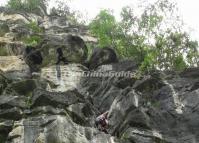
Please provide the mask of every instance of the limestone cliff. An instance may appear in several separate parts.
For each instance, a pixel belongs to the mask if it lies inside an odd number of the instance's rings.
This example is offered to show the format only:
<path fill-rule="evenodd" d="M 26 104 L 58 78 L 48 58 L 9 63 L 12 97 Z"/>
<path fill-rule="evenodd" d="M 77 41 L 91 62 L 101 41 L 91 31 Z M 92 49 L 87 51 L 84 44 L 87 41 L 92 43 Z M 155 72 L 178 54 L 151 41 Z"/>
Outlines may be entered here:
<path fill-rule="evenodd" d="M 169 71 L 162 72 L 156 71 L 151 72 L 140 78 L 127 76 L 123 77 L 113 76 L 103 76 L 110 73 L 129 72 L 133 73 L 137 71 L 137 66 L 134 61 L 117 61 L 116 57 L 112 57 L 114 53 L 110 54 L 105 50 L 100 50 L 92 56 L 89 64 L 96 68 L 91 70 L 84 62 L 87 60 L 87 49 L 84 42 L 97 42 L 94 38 L 89 36 L 78 27 L 71 27 L 63 17 L 50 16 L 46 15 L 40 16 L 29 13 L 18 13 L 0 8 L 0 22 L 4 30 L 0 30 L 1 35 L 0 40 L 0 70 L 0 143 L 195 143 L 199 142 L 199 81 L 199 68 L 187 69 L 180 73 Z M 39 50 L 44 60 L 41 65 L 37 65 L 39 69 L 36 73 L 30 74 L 30 67 L 35 66 L 33 61 L 27 62 L 24 57 L 25 45 L 18 36 L 23 35 L 31 36 L 31 29 L 25 26 L 23 26 L 35 20 L 44 31 L 41 35 L 44 42 L 35 50 Z M 95 119 L 100 113 L 109 110 L 108 120 L 109 120 L 108 134 L 98 131 L 93 123 Z M 68 65 L 55 66 L 56 58 L 56 48 L 63 46 L 65 56 L 69 57 L 70 61 Z M 96 76 L 87 75 L 92 72 L 100 73 L 102 76 Z M 28 60 L 35 60 L 29 56 Z"/>

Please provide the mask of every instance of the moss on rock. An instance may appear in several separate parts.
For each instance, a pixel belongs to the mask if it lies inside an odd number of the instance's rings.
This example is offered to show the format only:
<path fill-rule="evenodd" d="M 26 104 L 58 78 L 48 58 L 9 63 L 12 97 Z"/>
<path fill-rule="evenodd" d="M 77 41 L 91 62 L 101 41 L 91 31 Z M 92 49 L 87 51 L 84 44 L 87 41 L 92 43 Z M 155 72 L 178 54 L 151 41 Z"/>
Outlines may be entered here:
<path fill-rule="evenodd" d="M 26 81 L 22 81 L 15 83 L 12 84 L 12 88 L 18 93 L 24 95 L 29 95 L 31 91 L 32 92 L 36 87 L 36 84 L 34 80 L 24 80 Z"/>
<path fill-rule="evenodd" d="M 8 80 L 7 79 L 4 75 L 4 74 L 1 70 L 0 73 L 0 94 L 2 94 L 2 93 L 6 87 L 7 85 Z"/>
<path fill-rule="evenodd" d="M 5 23 L 0 23 L 0 36 L 2 37 L 7 33 L 10 31 L 9 28 L 9 26 Z"/>

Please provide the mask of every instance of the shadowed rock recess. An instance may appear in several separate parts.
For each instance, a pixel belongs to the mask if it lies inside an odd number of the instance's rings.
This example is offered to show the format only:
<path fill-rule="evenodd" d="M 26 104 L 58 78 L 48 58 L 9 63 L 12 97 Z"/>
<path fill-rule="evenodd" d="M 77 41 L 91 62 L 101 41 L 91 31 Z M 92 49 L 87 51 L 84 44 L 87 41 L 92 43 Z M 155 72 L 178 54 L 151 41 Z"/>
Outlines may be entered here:
<path fill-rule="evenodd" d="M 94 49 L 90 59 L 87 59 L 87 48 L 85 43 L 89 42 L 95 44 L 96 39 L 89 36 L 87 31 L 79 26 L 72 26 L 68 20 L 62 17 L 46 15 L 38 15 L 31 13 L 22 13 L 0 8 L 0 54 L 0 143 L 199 143 L 199 68 L 195 68 L 187 69 L 179 74 L 170 71 L 164 72 L 154 71 L 140 78 L 132 77 L 116 77 L 112 76 L 90 77 L 85 75 L 92 71 L 105 74 L 106 76 L 108 72 L 117 72 L 128 71 L 133 73 L 137 70 L 137 66 L 134 61 L 127 60 L 123 61 L 119 61 L 114 51 L 110 48 L 100 49 Z M 19 35 L 31 36 L 32 32 L 26 25 L 35 21 L 43 31 L 40 35 L 43 41 L 40 45 L 33 48 L 28 55 L 25 47 L 26 47 Z M 109 109 L 108 121 L 109 121 L 108 134 L 98 131 L 94 125 L 94 121 L 97 116 Z M 63 64 L 56 66 L 56 48 L 62 48 L 64 56 L 67 57 L 70 63 L 66 65 Z M 31 69 L 36 69 L 36 73 L 30 74 Z M 42 60 L 36 63 L 38 54 Z"/>

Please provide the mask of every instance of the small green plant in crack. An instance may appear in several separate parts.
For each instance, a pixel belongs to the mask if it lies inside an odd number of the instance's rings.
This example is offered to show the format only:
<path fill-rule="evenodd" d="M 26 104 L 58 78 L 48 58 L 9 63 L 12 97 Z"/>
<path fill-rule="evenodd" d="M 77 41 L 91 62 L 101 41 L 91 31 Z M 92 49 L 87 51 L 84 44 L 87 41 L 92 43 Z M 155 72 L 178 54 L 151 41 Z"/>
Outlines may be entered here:
<path fill-rule="evenodd" d="M 128 138 L 128 133 L 123 133 L 121 137 L 122 140 L 127 140 Z"/>
<path fill-rule="evenodd" d="M 9 26 L 5 23 L 1 24 L 0 25 L 0 37 L 2 37 L 7 33 L 9 32 Z"/>
<path fill-rule="evenodd" d="M 143 77 L 143 73 L 141 71 L 137 70 L 134 72 L 132 79 L 133 78 L 137 79 L 135 80 L 139 80 Z"/>
<path fill-rule="evenodd" d="M 1 46 L 0 47 L 0 56 L 8 56 L 8 54 L 9 56 L 8 51 L 5 47 Z"/>
<path fill-rule="evenodd" d="M 42 39 L 40 35 L 40 34 L 44 33 L 44 29 L 41 28 L 41 26 L 40 28 L 36 22 L 33 21 L 29 23 L 24 26 L 28 27 L 26 28 L 30 30 L 32 34 L 28 36 L 24 36 L 20 39 L 27 45 L 35 46 L 42 41 Z"/>
<path fill-rule="evenodd" d="M 159 138 L 155 137 L 154 138 L 155 143 L 168 143 L 168 142 Z"/>
<path fill-rule="evenodd" d="M 152 101 L 151 105 L 156 108 L 160 108 L 160 102 L 158 101 Z"/>
<path fill-rule="evenodd" d="M 42 38 L 41 37 L 36 35 L 32 35 L 32 36 L 22 38 L 22 40 L 26 45 L 35 46 L 39 44 L 42 40 Z"/>
<path fill-rule="evenodd" d="M 32 104 L 32 95 L 28 96 L 28 97 L 26 101 L 26 104 L 27 108 L 30 108 Z"/>
<path fill-rule="evenodd" d="M 39 27 L 37 23 L 33 21 L 27 24 L 26 25 L 28 29 L 29 29 L 34 33 L 42 33 L 45 31 L 40 27 Z"/>

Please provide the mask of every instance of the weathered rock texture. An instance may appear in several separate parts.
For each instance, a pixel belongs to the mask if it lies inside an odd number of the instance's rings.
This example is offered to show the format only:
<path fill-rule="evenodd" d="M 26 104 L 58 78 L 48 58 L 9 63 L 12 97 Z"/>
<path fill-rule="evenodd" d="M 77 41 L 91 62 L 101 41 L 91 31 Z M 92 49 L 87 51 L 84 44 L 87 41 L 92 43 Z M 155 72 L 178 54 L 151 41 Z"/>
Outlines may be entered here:
<path fill-rule="evenodd" d="M 3 77 L 1 82 L 4 83 L 2 95 L 0 97 L 0 118 L 1 126 L 0 130 L 2 142 L 11 143 L 56 143 L 54 142 L 73 143 L 111 142 L 126 143 L 126 142 L 133 143 L 158 143 L 162 142 L 169 143 L 194 143 L 199 141 L 198 128 L 198 123 L 199 85 L 199 78 L 191 75 L 199 71 L 199 68 L 191 70 L 189 77 L 187 77 L 188 71 L 181 73 L 181 75 L 170 73 L 155 72 L 139 80 L 131 77 L 83 77 L 78 80 L 72 78 L 60 77 L 65 83 L 73 81 L 73 84 L 65 85 L 62 92 L 57 87 L 62 85 L 57 84 L 57 79 L 53 81 L 52 70 L 49 71 L 50 76 L 44 76 L 45 74 L 38 75 L 33 79 L 25 79 L 16 81 L 10 77 Z M 108 135 L 98 131 L 94 125 L 94 120 L 99 113 L 109 110 L 109 124 Z M 74 68 L 73 72 L 77 73 L 80 66 L 74 64 L 63 66 L 60 75 L 64 75 L 64 68 L 67 72 L 67 68 Z M 121 65 L 125 71 L 124 62 L 110 65 L 117 72 Z M 105 73 L 109 71 L 104 70 L 103 66 L 99 66 L 97 71 Z M 132 72 L 136 69 L 136 65 L 132 64 Z M 89 71 L 81 66 L 81 71 Z M 54 69 L 56 74 L 56 67 L 50 67 L 49 69 Z"/>
<path fill-rule="evenodd" d="M 132 73 L 137 70 L 137 65 L 132 61 L 118 61 L 114 51 L 101 50 L 94 52 L 93 56 L 90 60 L 90 64 L 95 70 L 91 71 L 82 65 L 83 61 L 87 58 L 85 54 L 71 53 L 71 57 L 75 56 L 79 58 L 78 64 L 59 65 L 55 66 L 55 60 L 46 60 L 45 57 L 54 53 L 53 44 L 60 40 L 66 40 L 65 47 L 67 50 L 67 43 L 71 43 L 81 49 L 82 53 L 87 53 L 82 39 L 78 44 L 76 41 L 79 37 L 75 36 L 71 36 L 70 30 L 68 33 L 67 21 L 60 17 L 51 17 L 44 15 L 14 13 L 0 9 L 0 19 L 9 26 L 0 26 L 5 28 L 2 33 L 0 43 L 5 54 L 1 55 L 0 62 L 0 143 L 199 143 L 199 76 L 199 68 L 194 68 L 188 69 L 179 74 L 172 72 L 163 72 L 155 71 L 138 79 Z M 33 19 L 39 22 L 44 28 L 46 32 L 44 37 L 49 37 L 43 47 L 47 46 L 46 51 L 40 51 L 45 55 L 43 59 L 47 62 L 41 66 L 41 70 L 37 73 L 30 74 L 30 69 L 22 55 L 24 52 L 25 47 L 23 43 L 16 40 L 16 35 L 20 34 L 16 27 L 24 26 L 23 24 L 28 23 Z M 108 118 L 109 122 L 108 134 L 99 131 L 95 128 L 94 121 L 99 114 L 109 110 Z M 32 32 L 24 28 L 21 33 L 29 35 Z M 69 39 L 65 39 L 63 35 L 70 34 Z M 52 36 L 50 32 L 58 32 Z"/>
<path fill-rule="evenodd" d="M 93 49 L 93 51 L 91 57 L 89 61 L 89 67 L 90 69 L 94 69 L 101 65 L 106 64 L 114 63 L 118 62 L 117 56 L 114 50 L 110 48 L 106 47 L 102 48 L 97 48 Z"/>
<path fill-rule="evenodd" d="M 85 26 L 73 25 L 66 17 L 60 16 L 47 15 L 45 12 L 39 12 L 29 13 L 25 12 L 15 11 L 1 7 L 0 8 L 0 56 L 20 56 L 25 55 L 24 59 L 31 69 L 35 69 L 34 64 L 32 57 L 32 52 L 27 54 L 24 51 L 27 44 L 34 44 L 33 39 L 37 40 L 39 45 L 34 47 L 33 51 L 41 53 L 43 60 L 39 68 L 44 67 L 48 65 L 55 65 L 57 56 L 56 49 L 58 48 L 62 48 L 64 56 L 68 61 L 78 63 L 85 63 L 87 59 L 88 50 L 85 43 L 95 43 L 97 42 L 96 38 L 89 36 L 87 28 Z"/>

